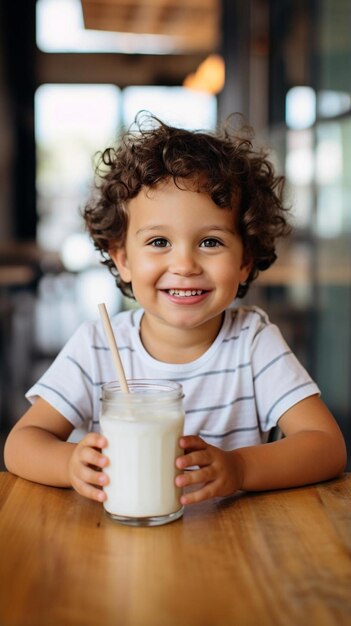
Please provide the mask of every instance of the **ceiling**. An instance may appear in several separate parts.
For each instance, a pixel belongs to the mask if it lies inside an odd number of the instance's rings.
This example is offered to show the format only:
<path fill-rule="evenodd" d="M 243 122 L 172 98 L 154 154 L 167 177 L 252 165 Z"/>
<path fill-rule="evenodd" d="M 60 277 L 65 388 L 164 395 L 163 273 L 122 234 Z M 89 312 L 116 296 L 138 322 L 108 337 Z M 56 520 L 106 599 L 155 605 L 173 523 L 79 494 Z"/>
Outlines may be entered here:
<path fill-rule="evenodd" d="M 82 5 L 85 28 L 89 29 L 113 31 L 124 33 L 159 35 L 170 38 L 172 45 L 172 51 L 176 53 L 209 53 L 215 51 L 219 44 L 220 20 L 220 0 L 81 0 Z"/>

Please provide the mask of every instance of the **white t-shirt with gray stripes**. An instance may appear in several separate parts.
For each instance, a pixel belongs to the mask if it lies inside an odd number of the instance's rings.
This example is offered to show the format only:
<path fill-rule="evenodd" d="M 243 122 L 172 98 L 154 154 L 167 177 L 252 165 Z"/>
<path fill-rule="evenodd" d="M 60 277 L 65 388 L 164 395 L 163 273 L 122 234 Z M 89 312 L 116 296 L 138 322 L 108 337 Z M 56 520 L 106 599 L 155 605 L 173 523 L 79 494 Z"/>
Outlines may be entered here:
<path fill-rule="evenodd" d="M 144 349 L 139 333 L 142 310 L 126 311 L 118 314 L 111 319 L 127 378 L 164 379 L 178 381 L 183 385 L 185 414 L 185 434 L 198 434 L 209 443 L 226 450 L 265 442 L 271 428 L 275 426 L 282 414 L 295 404 L 308 396 L 319 393 L 319 389 L 291 351 L 277 327 L 269 322 L 267 315 L 258 307 L 239 307 L 225 311 L 222 328 L 210 348 L 199 358 L 192 362 L 183 364 L 171 364 L 157 361 Z M 97 321 L 83 323 L 62 350 L 47 371 L 25 395 L 32 403 L 39 395 L 57 409 L 81 434 L 90 430 L 99 431 L 100 385 L 116 379 L 114 367 L 101 322 Z"/>

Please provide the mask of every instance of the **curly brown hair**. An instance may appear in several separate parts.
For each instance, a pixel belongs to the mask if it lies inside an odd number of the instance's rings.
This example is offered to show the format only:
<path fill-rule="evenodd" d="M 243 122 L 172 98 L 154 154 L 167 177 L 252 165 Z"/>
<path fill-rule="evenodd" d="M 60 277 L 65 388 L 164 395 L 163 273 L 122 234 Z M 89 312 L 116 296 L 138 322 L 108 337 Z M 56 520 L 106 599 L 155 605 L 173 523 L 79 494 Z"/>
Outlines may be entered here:
<path fill-rule="evenodd" d="M 272 165 L 267 158 L 267 152 L 255 150 L 252 142 L 253 134 L 252 129 L 242 126 L 238 129 L 232 129 L 230 117 L 216 133 L 191 131 L 170 126 L 148 113 L 140 112 L 135 119 L 135 124 L 122 137 L 116 148 L 108 148 L 101 153 L 96 169 L 95 193 L 84 209 L 85 222 L 96 249 L 100 250 L 104 263 L 116 278 L 117 285 L 126 296 L 133 297 L 132 284 L 123 282 L 108 252 L 110 248 L 124 245 L 128 224 L 128 201 L 136 196 L 143 187 L 152 187 L 171 177 L 179 188 L 187 179 L 197 184 L 199 191 L 208 193 L 217 206 L 223 208 L 233 208 L 236 212 L 237 227 L 243 242 L 246 260 L 250 258 L 251 268 L 247 281 L 239 286 L 237 297 L 242 297 L 246 294 L 250 284 L 258 275 L 259 271 L 266 270 L 276 259 L 275 242 L 278 237 L 285 236 L 291 231 L 285 216 L 286 210 L 282 204 L 282 197 L 284 180 L 282 176 L 276 176 Z"/>

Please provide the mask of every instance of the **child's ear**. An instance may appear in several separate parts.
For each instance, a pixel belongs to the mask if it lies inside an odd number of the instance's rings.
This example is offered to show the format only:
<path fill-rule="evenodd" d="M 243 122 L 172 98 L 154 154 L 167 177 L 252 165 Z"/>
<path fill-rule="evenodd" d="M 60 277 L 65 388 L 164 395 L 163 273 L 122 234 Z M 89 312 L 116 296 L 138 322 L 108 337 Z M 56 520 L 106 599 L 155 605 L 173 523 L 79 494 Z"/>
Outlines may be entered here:
<path fill-rule="evenodd" d="M 128 260 L 125 248 L 121 247 L 119 248 L 114 248 L 109 250 L 109 254 L 117 269 L 123 281 L 127 283 L 131 282 L 131 272 L 130 272 Z"/>
<path fill-rule="evenodd" d="M 248 256 L 244 255 L 240 269 L 240 283 L 244 284 L 246 281 L 252 269 L 252 260 Z"/>

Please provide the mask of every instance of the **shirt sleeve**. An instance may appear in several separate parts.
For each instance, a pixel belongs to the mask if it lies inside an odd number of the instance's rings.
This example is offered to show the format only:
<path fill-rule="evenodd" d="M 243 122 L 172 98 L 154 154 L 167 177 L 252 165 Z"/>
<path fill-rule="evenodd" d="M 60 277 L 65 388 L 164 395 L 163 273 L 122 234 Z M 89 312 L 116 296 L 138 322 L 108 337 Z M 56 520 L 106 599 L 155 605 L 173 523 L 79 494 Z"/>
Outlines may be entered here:
<path fill-rule="evenodd" d="M 46 372 L 28 391 L 25 396 L 33 404 L 38 396 L 43 398 L 57 410 L 77 429 L 91 420 L 93 411 L 93 392 L 94 380 L 90 346 L 91 342 L 89 327 L 89 323 L 84 323 L 78 329 L 60 352 Z"/>
<path fill-rule="evenodd" d="M 278 327 L 266 320 L 257 331 L 252 346 L 252 353 L 251 357 L 255 395 L 258 414 L 262 431 L 266 432 L 275 426 L 282 415 L 295 404 L 311 395 L 320 394 L 319 388 L 293 353 L 282 336 Z"/>

